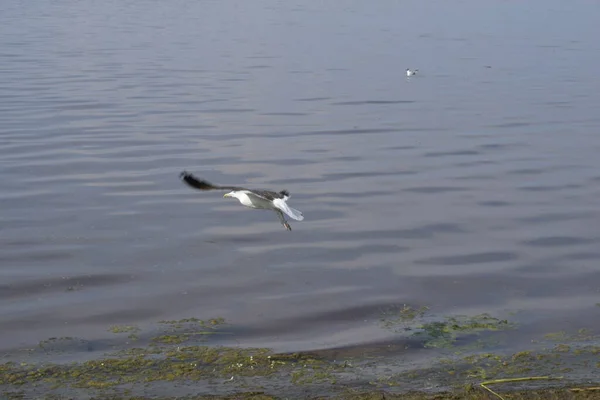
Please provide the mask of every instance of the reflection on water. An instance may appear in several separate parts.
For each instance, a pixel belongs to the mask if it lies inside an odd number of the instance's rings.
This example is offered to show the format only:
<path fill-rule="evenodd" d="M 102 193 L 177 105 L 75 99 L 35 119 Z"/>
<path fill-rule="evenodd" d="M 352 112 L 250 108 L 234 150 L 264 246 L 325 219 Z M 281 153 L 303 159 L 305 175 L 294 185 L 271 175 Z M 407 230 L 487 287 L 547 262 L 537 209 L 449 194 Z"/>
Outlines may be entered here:
<path fill-rule="evenodd" d="M 290 350 L 334 348 L 387 341 L 392 334 L 377 325 L 380 311 L 401 303 L 427 305 L 437 314 L 508 313 L 516 310 L 523 326 L 538 324 L 546 331 L 589 326 L 587 315 L 598 301 L 600 168 L 598 54 L 599 29 L 591 5 L 538 2 L 537 6 L 549 10 L 543 21 L 535 7 L 498 3 L 496 9 L 469 1 L 459 4 L 352 3 L 343 8 L 330 4 L 177 1 L 173 3 L 149 2 L 10 3 L 1 6 L 0 129 L 0 209 L 0 348 L 11 349 L 54 336 L 105 338 L 111 324 L 150 324 L 162 319 L 223 317 L 237 328 L 236 343 Z M 191 191 L 177 179 L 183 168 L 216 183 L 289 190 L 306 219 L 286 233 L 269 213 L 251 212 L 214 194 Z M 417 65 L 422 73 L 407 81 L 402 74 L 407 65 Z M 572 29 L 554 31 L 558 21 Z"/>

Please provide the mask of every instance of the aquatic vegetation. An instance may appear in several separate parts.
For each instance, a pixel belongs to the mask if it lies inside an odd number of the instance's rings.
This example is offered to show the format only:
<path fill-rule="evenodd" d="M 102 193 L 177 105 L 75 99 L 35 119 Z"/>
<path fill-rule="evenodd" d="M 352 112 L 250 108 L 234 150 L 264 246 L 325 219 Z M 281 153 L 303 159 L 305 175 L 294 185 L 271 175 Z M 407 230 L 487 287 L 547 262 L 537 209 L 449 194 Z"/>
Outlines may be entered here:
<path fill-rule="evenodd" d="M 429 309 L 427 306 L 422 306 L 415 308 L 404 303 L 402 306 L 397 306 L 391 307 L 383 311 L 380 323 L 385 329 L 392 329 L 399 325 L 403 325 L 406 330 L 410 330 L 410 325 L 409 323 L 419 318 L 422 318 Z"/>
<path fill-rule="evenodd" d="M 504 319 L 499 319 L 484 313 L 479 315 L 469 316 L 462 315 L 445 317 L 441 320 L 435 320 L 426 314 L 429 308 L 424 306 L 417 308 L 412 307 L 405 304 L 401 307 L 390 308 L 382 313 L 380 325 L 385 328 L 399 333 L 411 331 L 410 337 L 421 339 L 424 347 L 448 348 L 457 346 L 459 338 L 470 337 L 470 341 L 461 343 L 462 350 L 471 349 L 491 347 L 499 343 L 490 337 L 483 339 L 478 337 L 482 332 L 504 331 L 516 328 L 516 324 Z"/>
<path fill-rule="evenodd" d="M 114 325 L 116 326 L 111 326 L 109 329 L 110 332 L 115 333 L 133 333 L 141 331 L 139 330 L 141 329 L 136 326 L 130 326 L 122 325 L 124 326 Z"/>
<path fill-rule="evenodd" d="M 224 381 L 254 377 L 267 378 L 271 376 L 277 376 L 293 385 L 305 385 L 325 382 L 336 383 L 334 372 L 349 369 L 349 363 L 326 362 L 312 355 L 300 353 L 277 354 L 266 348 L 246 348 L 211 346 L 198 344 L 206 334 L 219 334 L 218 327 L 225 324 L 224 320 L 218 319 L 203 321 L 196 319 L 188 319 L 176 321 L 162 321 L 170 333 L 162 333 L 151 339 L 148 346 L 125 349 L 102 358 L 79 363 L 61 364 L 32 364 L 8 362 L 0 365 L 0 385 L 12 389 L 21 387 L 28 388 L 43 386 L 49 390 L 82 389 L 104 392 L 125 385 L 155 382 L 178 382 L 185 383 L 220 379 Z M 112 333 L 129 333 L 139 331 L 135 326 L 116 326 L 109 329 Z M 52 343 L 59 339 L 51 338 L 46 343 Z M 180 346 L 188 341 L 190 345 Z"/>
<path fill-rule="evenodd" d="M 592 340 L 596 339 L 598 337 L 590 330 L 585 328 L 581 328 L 574 334 L 570 334 L 564 331 L 557 332 L 545 334 L 543 337 L 544 340 L 558 342 L 578 342 Z"/>
<path fill-rule="evenodd" d="M 436 321 L 423 324 L 419 327 L 420 330 L 413 335 L 424 337 L 424 347 L 453 347 L 460 336 L 475 335 L 488 331 L 501 331 L 514 329 L 515 324 L 503 319 L 494 318 L 487 314 L 472 316 L 459 316 L 449 317 L 442 321 Z M 483 348 L 485 346 L 485 342 L 480 342 Z"/>
<path fill-rule="evenodd" d="M 270 399 L 300 396 L 304 398 L 322 396 L 356 399 L 386 398 L 419 399 L 433 398 L 433 394 L 410 392 L 417 382 L 435 382 L 443 388 L 454 388 L 453 392 L 435 393 L 436 399 L 485 398 L 484 389 L 489 384 L 501 384 L 503 392 L 512 381 L 526 381 L 538 376 L 557 377 L 575 370 L 599 368 L 600 345 L 590 344 L 583 346 L 576 342 L 556 343 L 550 349 L 521 351 L 513 354 L 503 354 L 476 352 L 467 355 L 454 351 L 425 369 L 417 369 L 386 359 L 388 355 L 345 359 L 336 352 L 333 358 L 327 351 L 276 353 L 267 348 L 245 348 L 209 345 L 207 341 L 214 335 L 227 334 L 223 319 L 204 320 L 190 319 L 163 321 L 154 336 L 144 340 L 145 346 L 124 349 L 93 360 L 71 363 L 41 363 L 9 362 L 0 365 L 0 397 L 11 399 L 26 398 L 59 399 L 61 395 L 75 390 L 93 397 L 111 399 L 144 399 L 136 396 L 148 392 L 150 385 L 175 385 L 179 389 L 188 385 L 192 394 L 197 387 L 224 387 L 222 397 L 196 396 L 178 398 L 200 399 L 205 398 Z M 503 331 L 514 328 L 514 323 L 484 314 L 473 316 L 454 316 L 435 321 L 423 321 L 427 309 L 403 306 L 397 309 L 399 321 L 411 323 L 413 328 L 408 337 L 419 338 L 426 348 L 455 348 L 457 343 L 467 336 L 475 344 L 484 339 L 477 336 L 485 332 Z M 50 339 L 39 344 L 52 349 L 57 344 L 70 347 L 87 341 L 67 337 Z M 107 330 L 116 334 L 135 334 L 140 331 L 136 326 L 112 326 Z M 560 334 L 560 338 L 591 337 L 591 331 L 581 330 L 574 335 Z M 576 395 L 586 399 L 591 391 L 583 389 Z M 547 389 L 544 393 L 574 393 Z M 511 392 L 510 398 L 520 398 L 518 392 Z M 402 395 L 386 392 L 381 390 L 402 391 Z M 530 392 L 521 392 L 524 399 Z M 467 347 L 461 343 L 460 349 Z"/>

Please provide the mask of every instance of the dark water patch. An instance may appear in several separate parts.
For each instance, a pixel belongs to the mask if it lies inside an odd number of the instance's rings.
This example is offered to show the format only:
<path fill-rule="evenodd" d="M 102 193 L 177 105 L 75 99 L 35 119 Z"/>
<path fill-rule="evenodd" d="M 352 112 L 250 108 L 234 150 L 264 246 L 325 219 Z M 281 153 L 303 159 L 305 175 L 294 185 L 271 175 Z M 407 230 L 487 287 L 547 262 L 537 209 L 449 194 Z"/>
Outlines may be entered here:
<path fill-rule="evenodd" d="M 416 260 L 414 263 L 428 265 L 436 265 L 453 266 L 490 263 L 512 261 L 518 259 L 518 254 L 511 252 L 481 252 L 483 253 L 463 254 L 464 255 L 446 256 L 434 257 Z"/>
<path fill-rule="evenodd" d="M 250 59 L 275 59 L 280 58 L 276 56 L 258 55 L 254 55 L 252 56 L 248 56 L 245 58 Z"/>
<path fill-rule="evenodd" d="M 47 355 L 53 353 L 63 353 L 68 352 L 75 353 L 88 352 L 93 350 L 93 345 L 91 341 L 79 338 L 71 337 L 63 337 L 59 338 L 50 338 L 43 341 L 33 350 Z"/>
<path fill-rule="evenodd" d="M 491 165 L 498 164 L 498 162 L 497 161 L 487 160 L 472 160 L 474 161 L 469 161 L 461 162 L 453 164 L 454 166 L 459 167 L 474 167 L 484 165 Z"/>
<path fill-rule="evenodd" d="M 455 150 L 457 151 L 430 152 L 426 153 L 422 156 L 427 157 L 442 157 L 463 156 L 480 155 L 481 153 L 477 151 L 473 150 Z"/>
<path fill-rule="evenodd" d="M 517 220 L 524 223 L 532 223 L 536 224 L 545 223 L 583 219 L 593 217 L 593 213 L 584 212 L 572 211 L 574 212 L 558 213 L 543 213 L 525 217 L 518 218 Z"/>
<path fill-rule="evenodd" d="M 257 244 L 262 244 L 265 242 L 265 238 L 263 236 L 254 234 L 237 234 L 233 234 L 221 235 L 211 235 L 209 243 L 228 243 L 244 245 Z M 275 216 L 273 214 L 274 221 L 277 221 Z"/>
<path fill-rule="evenodd" d="M 509 149 L 517 147 L 521 148 L 528 145 L 524 143 L 490 143 L 488 144 L 483 144 L 478 146 L 478 148 L 486 150 L 500 150 Z"/>
<path fill-rule="evenodd" d="M 292 132 L 283 134 L 279 132 L 277 133 L 259 133 L 253 134 L 249 133 L 239 134 L 217 134 L 203 137 L 203 140 L 210 141 L 228 141 L 234 139 L 239 139 L 260 138 L 264 139 L 273 138 L 279 139 L 316 136 L 322 137 L 333 136 L 344 136 L 373 134 L 397 132 L 397 129 L 377 128 L 370 129 L 359 129 L 337 130 L 324 130 L 310 131 Z"/>
<path fill-rule="evenodd" d="M 318 177 L 312 178 L 294 178 L 292 177 L 288 179 L 277 179 L 268 181 L 269 185 L 290 185 L 310 183 L 322 182 L 325 181 L 323 177 L 317 178 Z"/>
<path fill-rule="evenodd" d="M 313 247 L 287 247 L 280 250 L 272 250 L 266 253 L 266 256 L 271 259 L 284 259 L 289 256 L 296 254 L 301 257 L 305 261 L 311 261 L 315 263 L 320 263 L 325 259 L 331 259 L 333 255 L 336 262 L 353 261 L 358 259 L 365 255 L 374 254 L 399 254 L 408 251 L 409 248 L 398 245 L 372 244 L 361 244 L 351 247 L 345 247 L 341 248 L 333 247 L 329 248 Z"/>
<path fill-rule="evenodd" d="M 405 104 L 410 104 L 415 103 L 415 101 L 409 100 L 393 100 L 389 101 L 383 100 L 366 100 L 364 101 L 352 101 L 332 103 L 332 105 L 382 105 Z"/>
<path fill-rule="evenodd" d="M 387 172 L 379 171 L 374 172 L 357 172 L 335 173 L 325 174 L 324 176 L 325 180 L 330 181 L 343 180 L 347 179 L 362 178 L 366 178 L 384 176 L 396 176 L 406 174 L 402 171 L 397 172 L 393 171 L 385 171 Z"/>
<path fill-rule="evenodd" d="M 573 105 L 571 102 L 567 101 L 544 101 L 539 104 L 552 106 L 567 107 L 572 107 Z"/>
<path fill-rule="evenodd" d="M 116 104 L 106 103 L 83 103 L 85 104 L 77 103 L 79 104 L 68 105 L 62 104 L 60 108 L 64 111 L 86 111 L 100 109 L 107 109 L 114 108 Z"/>
<path fill-rule="evenodd" d="M 177 101 L 177 104 L 194 105 L 206 104 L 213 103 L 223 102 L 227 102 L 229 100 L 222 98 L 216 98 L 214 99 L 206 99 L 202 100 L 198 99 L 188 100 L 182 99 Z"/>
<path fill-rule="evenodd" d="M 271 180 L 270 184 L 316 183 L 327 182 L 333 183 L 350 179 L 371 178 L 383 176 L 395 176 L 406 175 L 407 173 L 403 171 L 397 172 L 355 172 L 337 173 L 325 174 L 319 177 L 309 178 L 292 178 L 284 180 Z M 369 196 L 375 195 L 375 192 L 370 191 L 365 194 Z M 384 191 L 379 191 L 379 194 L 387 194 L 390 192 Z M 354 194 L 352 194 L 353 198 Z"/>
<path fill-rule="evenodd" d="M 481 175 L 473 174 L 475 175 L 466 176 L 462 176 L 453 178 L 453 180 L 460 181 L 469 181 L 473 180 L 478 181 L 484 180 L 482 181 L 489 180 L 496 180 L 498 179 L 497 175 L 492 175 L 486 174 L 488 175 L 480 174 Z"/>
<path fill-rule="evenodd" d="M 257 111 L 254 109 L 246 108 L 242 108 L 234 109 L 236 108 L 227 109 L 223 108 L 225 109 L 213 109 L 197 110 L 194 112 L 203 113 L 217 114 L 226 113 L 246 113 L 253 112 Z"/>
<path fill-rule="evenodd" d="M 406 188 L 401 190 L 408 192 L 424 194 L 435 194 L 452 192 L 465 191 L 470 189 L 466 187 L 446 186 L 423 186 L 425 187 L 420 187 Z"/>
<path fill-rule="evenodd" d="M 535 247 L 553 247 L 574 246 L 592 243 L 597 241 L 589 239 L 580 237 L 566 236 L 550 236 L 548 237 L 544 237 L 528 240 L 521 242 L 523 245 Z"/>
<path fill-rule="evenodd" d="M 600 260 L 600 252 L 579 252 L 575 253 L 570 253 L 563 256 L 561 257 L 566 261 L 596 261 Z"/>
<path fill-rule="evenodd" d="M 87 288 L 107 286 L 111 287 L 115 285 L 132 282 L 133 278 L 129 275 L 113 274 L 103 274 L 101 275 L 86 275 L 64 276 L 59 278 L 28 280 L 23 280 L 17 283 L 5 284 L 0 285 L 0 299 L 15 299 L 23 297 L 37 296 L 51 292 L 59 292 L 78 291 Z"/>
<path fill-rule="evenodd" d="M 13 263 L 17 262 L 22 263 L 27 262 L 46 261 L 50 262 L 65 261 L 73 257 L 71 253 L 67 251 L 50 250 L 46 251 L 42 251 L 38 250 L 33 252 L 26 249 L 17 253 L 12 252 L 5 254 L 0 254 L 0 262 Z M 35 226 L 35 223 L 30 225 Z M 21 226 L 27 226 L 26 224 Z"/>
<path fill-rule="evenodd" d="M 359 240 L 362 238 L 367 237 L 370 239 L 429 239 L 446 234 L 451 235 L 459 233 L 469 232 L 463 225 L 451 223 L 440 223 L 436 224 L 430 224 L 404 229 L 376 230 L 368 230 L 361 232 L 336 232 L 336 239 L 341 240 Z"/>
<path fill-rule="evenodd" d="M 311 350 L 306 353 L 319 358 L 330 360 L 338 360 L 346 358 L 365 358 L 391 356 L 397 356 L 401 354 L 406 354 L 417 349 L 423 349 L 423 341 L 421 338 L 409 337 L 400 337 L 389 340 L 382 340 L 372 341 L 359 345 L 351 345 Z M 389 398 L 386 394 L 385 399 Z"/>
<path fill-rule="evenodd" d="M 261 113 L 258 115 L 269 116 L 284 116 L 282 117 L 289 116 L 304 116 L 309 115 L 308 113 L 296 112 L 271 112 L 269 113 Z"/>
<path fill-rule="evenodd" d="M 250 65 L 252 66 L 248 66 L 245 68 L 252 69 L 268 69 L 273 67 L 269 65 Z"/>
<path fill-rule="evenodd" d="M 443 297 L 448 295 L 447 291 L 455 291 L 459 293 L 469 293 L 482 301 L 497 300 L 489 298 L 486 294 L 492 294 L 503 300 L 508 292 L 514 297 L 526 297 L 533 296 L 537 297 L 560 296 L 568 297 L 573 294 L 594 293 L 594 287 L 588 283 L 597 281 L 600 271 L 594 271 L 575 274 L 570 276 L 566 274 L 559 279 L 554 275 L 549 273 L 566 269 L 568 265 L 554 266 L 549 266 L 548 263 L 541 262 L 523 265 L 514 269 L 515 273 L 501 273 L 492 271 L 486 268 L 480 272 L 474 272 L 467 275 L 453 276 L 429 276 L 425 279 L 421 278 L 411 278 L 415 285 L 422 287 L 429 292 L 435 293 Z M 469 301 L 465 299 L 460 304 L 468 305 Z M 525 321 L 533 326 L 537 321 Z M 448 284 L 452 280 L 452 285 Z"/>
<path fill-rule="evenodd" d="M 353 191 L 347 192 L 327 192 L 320 195 L 321 196 L 350 199 L 369 198 L 379 196 L 388 196 L 393 194 L 395 192 L 384 190 L 371 190 L 366 192 Z"/>
<path fill-rule="evenodd" d="M 323 101 L 327 100 L 331 100 L 331 97 L 313 97 L 311 98 L 303 98 L 295 99 L 295 101 L 306 102 Z"/>
<path fill-rule="evenodd" d="M 137 321 L 147 319 L 156 319 L 160 317 L 161 313 L 157 308 L 144 308 L 138 306 L 125 309 L 97 313 L 79 317 L 73 317 L 69 319 L 75 323 L 86 324 L 92 323 L 94 324 L 98 323 L 103 324 L 127 324 L 133 321 Z"/>
<path fill-rule="evenodd" d="M 536 192 L 547 192 L 564 190 L 569 189 L 577 189 L 583 187 L 579 184 L 566 184 L 564 185 L 531 185 L 518 187 L 518 190 Z"/>
<path fill-rule="evenodd" d="M 507 171 L 506 173 L 508 174 L 521 175 L 538 175 L 547 172 L 546 170 L 537 168 L 520 168 L 522 169 L 518 169 Z"/>
<path fill-rule="evenodd" d="M 343 306 L 333 306 L 332 309 L 322 312 L 288 318 L 277 319 L 265 325 L 239 326 L 232 327 L 231 331 L 243 339 L 249 339 L 255 337 L 261 337 L 265 335 L 283 335 L 295 332 L 299 326 L 319 326 L 324 322 L 333 323 L 375 320 L 380 317 L 381 311 L 390 308 L 390 303 L 377 302 L 377 303 L 347 307 Z"/>
<path fill-rule="evenodd" d="M 335 157 L 331 157 L 331 160 L 338 161 L 343 161 L 348 162 L 355 161 L 359 161 L 363 159 L 363 157 L 355 156 L 337 156 Z"/>
<path fill-rule="evenodd" d="M 476 203 L 479 205 L 486 207 L 504 207 L 512 205 L 512 203 L 507 201 L 493 200 L 489 200 L 487 201 L 483 201 Z"/>
<path fill-rule="evenodd" d="M 199 124 L 181 124 L 177 123 L 177 124 L 170 125 L 166 124 L 162 128 L 166 130 L 168 129 L 177 130 L 193 130 L 214 129 L 219 127 L 217 125 Z"/>
<path fill-rule="evenodd" d="M 504 123 L 491 125 L 486 126 L 486 128 L 504 129 L 517 128 L 521 128 L 526 127 L 532 125 L 532 123 L 528 122 L 506 122 L 508 123 Z"/>
<path fill-rule="evenodd" d="M 284 135 L 288 137 L 305 136 L 333 136 L 358 135 L 385 133 L 396 132 L 398 129 L 376 128 L 372 128 L 368 129 L 364 128 L 359 129 L 335 130 L 328 130 L 314 131 L 298 132 Z"/>
<path fill-rule="evenodd" d="M 400 234 L 400 237 L 409 238 L 431 238 L 438 234 L 451 234 L 464 233 L 468 231 L 463 225 L 451 223 L 439 223 L 435 224 L 431 224 L 413 228 L 405 230 Z"/>
<path fill-rule="evenodd" d="M 283 165 L 293 165 L 291 166 L 308 165 L 318 163 L 318 160 L 314 160 L 295 158 L 294 159 L 290 158 L 291 159 L 286 159 L 264 160 L 244 160 L 243 162 L 246 164 L 262 164 Z"/>

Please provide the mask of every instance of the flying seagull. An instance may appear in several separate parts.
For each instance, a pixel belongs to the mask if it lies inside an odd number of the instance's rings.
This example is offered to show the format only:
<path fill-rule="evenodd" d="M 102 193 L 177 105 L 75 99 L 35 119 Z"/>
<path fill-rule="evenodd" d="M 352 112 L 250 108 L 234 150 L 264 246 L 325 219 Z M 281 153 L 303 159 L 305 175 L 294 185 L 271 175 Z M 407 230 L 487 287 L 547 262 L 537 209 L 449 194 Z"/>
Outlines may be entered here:
<path fill-rule="evenodd" d="M 291 231 L 291 227 L 285 218 L 284 213 L 293 219 L 299 221 L 304 219 L 302 212 L 288 206 L 286 202 L 290 197 L 289 191 L 284 190 L 276 192 L 261 190 L 253 190 L 240 187 L 230 186 L 218 186 L 197 178 L 187 171 L 183 171 L 180 175 L 181 179 L 190 186 L 196 189 L 203 190 L 219 190 L 230 191 L 223 196 L 237 198 L 242 205 L 250 208 L 272 210 L 276 213 L 281 223 L 287 230 Z"/>
<path fill-rule="evenodd" d="M 410 70 L 412 69 L 406 69 L 406 76 L 409 77 L 416 75 L 418 71 L 418 69 Z"/>

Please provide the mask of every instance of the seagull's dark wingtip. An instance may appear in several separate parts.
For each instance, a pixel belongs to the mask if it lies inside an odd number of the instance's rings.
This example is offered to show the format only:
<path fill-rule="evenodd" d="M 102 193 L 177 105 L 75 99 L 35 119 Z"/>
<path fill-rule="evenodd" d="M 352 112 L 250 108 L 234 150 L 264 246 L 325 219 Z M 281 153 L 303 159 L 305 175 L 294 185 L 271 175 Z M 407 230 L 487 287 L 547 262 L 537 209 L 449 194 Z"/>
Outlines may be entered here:
<path fill-rule="evenodd" d="M 209 182 L 202 179 L 196 178 L 193 174 L 186 171 L 182 171 L 180 175 L 181 180 L 188 185 L 196 189 L 203 190 L 214 190 L 227 189 L 228 187 L 223 188 L 219 186 L 214 186 Z"/>

